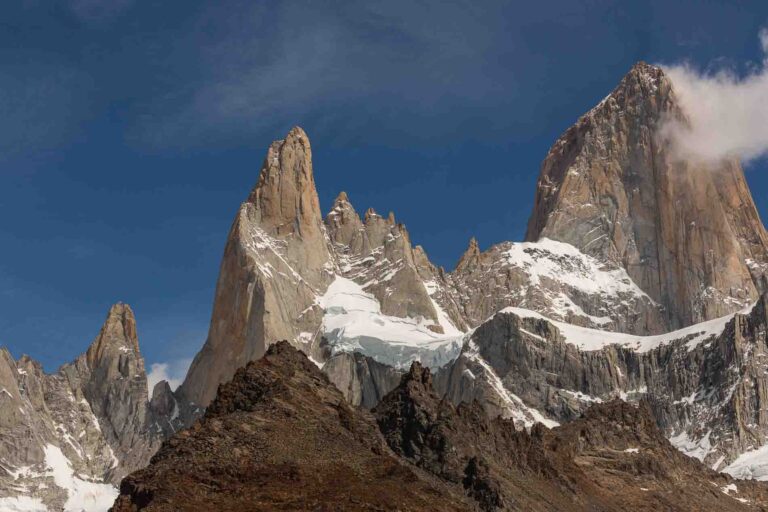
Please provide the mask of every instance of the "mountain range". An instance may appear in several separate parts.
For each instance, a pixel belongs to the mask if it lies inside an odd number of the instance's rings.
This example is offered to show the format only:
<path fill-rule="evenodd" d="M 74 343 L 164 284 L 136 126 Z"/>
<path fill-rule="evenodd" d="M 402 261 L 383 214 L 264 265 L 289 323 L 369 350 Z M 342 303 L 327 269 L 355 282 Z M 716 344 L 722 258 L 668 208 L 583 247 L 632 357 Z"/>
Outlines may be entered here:
<path fill-rule="evenodd" d="M 498 243 L 483 251 L 473 238 L 452 272 L 434 265 L 393 214 L 358 213 L 343 191 L 324 217 L 317 195 L 309 136 L 298 126 L 268 148 L 256 185 L 237 211 L 224 248 L 208 336 L 178 390 L 161 381 L 149 394 L 133 313 L 126 304 L 115 305 L 86 353 L 50 376 L 26 355 L 15 361 L 6 350 L 0 356 L 0 468 L 0 508 L 11 510 L 107 510 L 121 488 L 114 510 L 285 509 L 340 510 L 564 510 L 671 509 L 760 509 L 768 504 L 764 484 L 736 482 L 722 472 L 744 479 L 768 479 L 768 360 L 768 239 L 738 161 L 700 162 L 681 160 L 657 128 L 669 118 L 688 121 L 675 96 L 674 86 L 661 69 L 641 62 L 634 66 L 611 93 L 556 140 L 542 164 L 525 241 Z"/>

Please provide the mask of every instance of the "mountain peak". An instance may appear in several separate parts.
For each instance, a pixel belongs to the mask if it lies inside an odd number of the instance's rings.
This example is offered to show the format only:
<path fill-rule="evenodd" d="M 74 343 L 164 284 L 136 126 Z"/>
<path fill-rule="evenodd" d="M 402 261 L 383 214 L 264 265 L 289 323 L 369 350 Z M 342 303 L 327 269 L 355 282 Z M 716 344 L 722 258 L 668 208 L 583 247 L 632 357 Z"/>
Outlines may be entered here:
<path fill-rule="evenodd" d="M 349 203 L 349 200 L 348 195 L 345 191 L 341 191 L 338 195 L 334 201 L 334 205 L 336 205 L 340 203 Z"/>
<path fill-rule="evenodd" d="M 260 172 L 258 181 L 247 201 L 255 206 L 258 220 L 262 228 L 274 235 L 288 235 L 295 232 L 302 236 L 306 235 L 319 234 L 322 218 L 313 175 L 312 156 L 310 141 L 304 130 L 297 126 L 291 129 L 284 139 L 273 142 L 270 146 Z"/>
<path fill-rule="evenodd" d="M 668 317 L 660 330 L 668 330 L 719 317 L 741 309 L 757 298 L 760 277 L 752 275 L 745 261 L 768 263 L 768 239 L 759 219 L 741 168 L 736 161 L 725 162 L 716 169 L 705 171 L 693 164 L 676 160 L 656 134 L 664 117 L 681 113 L 673 95 L 671 82 L 660 68 L 641 61 L 634 65 L 613 92 L 563 133 L 550 150 L 541 167 L 533 210 L 525 240 L 534 241 L 546 238 L 571 244 L 584 253 L 610 264 L 623 266 L 633 281 L 652 299 L 664 308 Z"/>
<path fill-rule="evenodd" d="M 309 143 L 309 141 L 306 132 L 300 126 L 296 125 L 290 129 L 286 137 L 286 140 L 293 138 L 300 142 L 303 140 Z"/>
<path fill-rule="evenodd" d="M 650 64 L 642 60 L 635 63 L 630 70 L 629 74 L 641 75 L 656 76 L 663 76 L 664 74 L 662 68 L 658 66 Z"/>
<path fill-rule="evenodd" d="M 135 353 L 139 353 L 139 349 L 135 316 L 130 306 L 123 303 L 117 303 L 110 308 L 99 334 L 87 350 L 86 356 L 89 366 L 93 367 L 105 354 L 115 348 L 119 350 L 129 350 Z"/>
<path fill-rule="evenodd" d="M 647 63 L 643 61 L 638 61 L 624 77 L 614 92 L 625 89 L 628 87 L 632 88 L 638 84 L 642 87 L 638 90 L 632 90 L 633 93 L 638 92 L 646 94 L 652 94 L 658 91 L 663 82 L 668 84 L 668 80 L 662 68 Z M 669 87 L 664 90 L 668 91 Z"/>
<path fill-rule="evenodd" d="M 364 217 L 364 221 L 366 224 L 372 219 L 381 216 L 371 207 L 369 207 L 366 211 Z"/>
<path fill-rule="evenodd" d="M 467 248 L 462 256 L 456 266 L 456 271 L 468 268 L 476 263 L 480 255 L 480 251 L 478 243 L 475 237 L 471 237 Z"/>

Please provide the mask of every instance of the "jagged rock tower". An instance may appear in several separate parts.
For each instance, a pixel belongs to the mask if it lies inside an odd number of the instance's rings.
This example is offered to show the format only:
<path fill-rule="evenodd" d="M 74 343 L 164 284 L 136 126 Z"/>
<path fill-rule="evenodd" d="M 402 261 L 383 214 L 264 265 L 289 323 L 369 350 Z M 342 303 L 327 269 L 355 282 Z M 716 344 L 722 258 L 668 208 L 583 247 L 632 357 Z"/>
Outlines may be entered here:
<path fill-rule="evenodd" d="M 624 267 L 634 282 L 665 308 L 669 328 L 680 327 L 727 314 L 742 308 L 756 299 L 764 285 L 762 276 L 768 266 L 768 237 L 762 225 L 738 161 L 730 160 L 710 165 L 679 161 L 674 158 L 669 142 L 657 138 L 657 129 L 667 116 L 686 119 L 676 102 L 673 86 L 660 68 L 641 62 L 634 66 L 612 93 L 563 134 L 550 150 L 542 165 L 533 209 L 525 239 L 535 241 L 544 237 L 569 243 L 606 263 Z"/>
<path fill-rule="evenodd" d="M 128 305 L 120 303 L 112 306 L 99 333 L 86 352 L 70 363 L 64 365 L 54 374 L 46 374 L 40 364 L 26 355 L 15 361 L 6 349 L 0 349 L 0 440 L 0 500 L 20 495 L 33 498 L 51 510 L 75 510 L 78 505 L 87 503 L 95 508 L 108 506 L 117 490 L 115 486 L 127 474 L 146 465 L 163 440 L 173 429 L 171 423 L 173 410 L 157 411 L 148 401 L 147 379 L 143 358 L 140 353 L 134 313 Z M 2 501 L 0 508 L 12 505 Z"/>
<path fill-rule="evenodd" d="M 309 139 L 301 128 L 294 127 L 284 139 L 275 142 L 270 146 L 261 169 L 258 182 L 246 201 L 241 205 L 227 239 L 219 276 L 208 337 L 203 348 L 194 359 L 180 392 L 185 399 L 205 407 L 214 397 L 218 384 L 230 380 L 236 369 L 264 354 L 268 344 L 280 340 L 309 341 L 317 330 L 323 311 L 316 305 L 316 297 L 324 292 L 331 279 L 332 264 L 312 172 L 312 157 Z"/>
<path fill-rule="evenodd" d="M 324 312 L 320 299 L 334 280 L 340 277 L 361 286 L 362 293 L 375 297 L 383 314 L 403 318 L 421 318 L 435 334 L 443 334 L 446 327 L 464 326 L 457 308 L 444 289 L 445 283 L 441 271 L 431 264 L 421 246 L 413 247 L 405 226 L 396 222 L 393 213 L 384 218 L 369 208 L 362 220 L 342 191 L 326 218 L 322 217 L 314 181 L 310 143 L 306 133 L 296 126 L 286 137 L 270 145 L 256 186 L 239 209 L 227 240 L 217 286 L 208 338 L 193 362 L 184 383 L 177 394 L 181 403 L 206 407 L 215 394 L 218 385 L 231 379 L 238 368 L 262 356 L 269 344 L 285 339 L 323 362 L 328 355 L 323 349 L 321 326 Z"/>

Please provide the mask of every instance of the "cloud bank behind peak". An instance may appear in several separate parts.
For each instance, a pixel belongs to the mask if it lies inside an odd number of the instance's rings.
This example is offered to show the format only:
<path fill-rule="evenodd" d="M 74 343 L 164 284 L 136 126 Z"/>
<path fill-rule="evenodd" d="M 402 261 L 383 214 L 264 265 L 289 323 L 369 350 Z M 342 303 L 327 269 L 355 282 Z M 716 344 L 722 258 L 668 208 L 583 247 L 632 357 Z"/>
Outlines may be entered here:
<path fill-rule="evenodd" d="M 759 31 L 759 38 L 764 57 L 761 63 L 751 66 L 751 70 L 745 74 L 740 75 L 730 68 L 722 67 L 714 71 L 701 71 L 687 63 L 661 65 L 671 80 L 678 101 L 687 118 L 687 122 L 670 118 L 661 125 L 660 134 L 671 142 L 677 157 L 682 159 L 714 162 L 728 158 L 738 158 L 747 163 L 765 156 L 768 152 L 768 55 L 768 29 L 764 28 Z"/>

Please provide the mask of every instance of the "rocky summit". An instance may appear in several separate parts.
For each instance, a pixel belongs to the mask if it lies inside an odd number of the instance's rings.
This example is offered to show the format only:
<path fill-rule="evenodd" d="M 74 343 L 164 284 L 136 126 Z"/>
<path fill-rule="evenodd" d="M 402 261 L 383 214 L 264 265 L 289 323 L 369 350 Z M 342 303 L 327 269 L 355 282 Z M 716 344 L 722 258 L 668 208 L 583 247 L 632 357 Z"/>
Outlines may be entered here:
<path fill-rule="evenodd" d="M 607 97 L 570 127 L 550 149 L 541 167 L 525 242 L 502 241 L 483 248 L 474 237 L 452 271 L 436 266 L 394 214 L 355 208 L 349 195 L 341 191 L 328 210 L 320 210 L 309 136 L 297 126 L 269 146 L 254 187 L 238 207 L 224 248 L 207 337 L 179 390 L 161 381 L 149 395 L 133 312 L 124 304 L 113 306 L 97 338 L 83 355 L 50 376 L 33 360 L 0 352 L 0 510 L 104 510 L 122 486 L 113 510 L 713 510 L 761 510 L 767 506 L 765 485 L 747 480 L 768 480 L 768 362 L 768 241 L 738 161 L 698 162 L 681 160 L 659 128 L 667 119 L 688 123 L 672 82 L 661 68 L 638 62 Z"/>
<path fill-rule="evenodd" d="M 428 360 L 431 366 L 449 362 L 461 348 L 460 336 L 508 306 L 534 310 L 553 320 L 601 330 L 642 335 L 660 334 L 734 313 L 753 304 L 763 290 L 768 259 L 768 240 L 738 162 L 728 161 L 714 169 L 676 160 L 656 129 L 667 116 L 685 116 L 676 103 L 673 85 L 659 68 L 639 62 L 609 96 L 576 123 L 553 146 L 543 164 L 525 243 L 501 242 L 482 252 L 474 238 L 452 273 L 432 264 L 423 248 L 412 244 L 408 231 L 391 213 L 385 217 L 370 209 L 361 218 L 346 193 L 341 192 L 324 219 L 321 214 L 314 179 L 309 138 L 299 127 L 270 146 L 256 185 L 237 213 L 224 253 L 208 339 L 196 359 L 182 389 L 188 401 L 203 407 L 212 399 L 218 384 L 227 380 L 245 362 L 260 357 L 272 339 L 288 339 L 321 364 L 339 352 L 359 351 L 393 367 L 408 366 L 397 358 Z"/>
<path fill-rule="evenodd" d="M 342 395 L 310 360 L 287 343 L 272 344 L 263 358 L 238 370 L 231 382 L 223 384 L 201 420 L 168 440 L 154 457 L 148 467 L 133 474 L 123 481 L 112 512 L 229 510 L 246 511 L 303 510 L 334 511 L 383 510 L 442 510 L 449 511 L 470 510 L 471 502 L 461 491 L 399 458 L 387 447 L 372 415 L 349 405 Z"/>
<path fill-rule="evenodd" d="M 490 419 L 477 404 L 455 407 L 432 390 L 430 371 L 417 363 L 371 413 L 351 406 L 314 363 L 284 341 L 271 346 L 263 358 L 237 371 L 232 381 L 222 386 L 201 421 L 167 441 L 146 468 L 124 479 L 112 512 L 228 510 L 248 511 L 311 510 L 493 511 L 498 510 L 761 510 L 768 501 L 768 486 L 747 482 L 737 482 L 680 453 L 662 436 L 645 401 L 638 406 L 619 401 L 594 406 L 582 417 L 552 430 L 539 426 L 529 432 L 516 430 L 510 420 Z"/>
<path fill-rule="evenodd" d="M 0 354 L 0 398 L 3 402 L 0 417 L 0 510 L 105 510 L 117 494 L 116 486 L 125 475 L 146 465 L 165 437 L 173 430 L 172 415 L 154 409 L 148 399 L 147 383 L 143 359 L 139 351 L 136 322 L 133 312 L 127 304 L 116 304 L 111 308 L 99 333 L 86 352 L 54 374 L 45 374 L 38 363 L 24 355 L 16 362 L 5 348 Z"/>
<path fill-rule="evenodd" d="M 764 275 L 768 261 L 768 236 L 760 220 L 740 165 L 737 160 L 726 160 L 714 165 L 679 160 L 670 147 L 670 142 L 659 137 L 658 126 L 665 117 L 686 118 L 675 97 L 674 86 L 661 69 L 641 62 L 634 66 L 615 90 L 560 137 L 543 162 L 526 239 L 532 241 L 547 238 L 569 243 L 584 253 L 626 270 L 630 278 L 663 309 L 663 329 L 677 328 L 725 315 L 747 306 L 765 289 Z"/>

